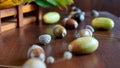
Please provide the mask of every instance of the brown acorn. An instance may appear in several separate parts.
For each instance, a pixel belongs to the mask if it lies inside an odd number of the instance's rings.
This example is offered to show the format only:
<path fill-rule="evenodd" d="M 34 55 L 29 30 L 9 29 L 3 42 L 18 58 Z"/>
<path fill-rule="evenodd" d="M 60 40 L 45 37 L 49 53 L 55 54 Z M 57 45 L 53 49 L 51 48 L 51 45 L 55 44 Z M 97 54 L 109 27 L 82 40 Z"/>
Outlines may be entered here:
<path fill-rule="evenodd" d="M 55 37 L 60 38 L 62 38 L 66 36 L 67 34 L 67 30 L 61 25 L 56 25 L 55 27 L 54 25 L 53 31 L 53 35 L 54 33 Z"/>
<path fill-rule="evenodd" d="M 91 30 L 87 29 L 82 29 L 79 33 L 80 37 L 91 36 L 92 36 L 93 32 L 92 34 Z"/>
<path fill-rule="evenodd" d="M 72 19 L 68 19 L 66 22 L 65 27 L 69 29 L 76 29 L 78 26 L 78 24 L 76 20 Z"/>
<path fill-rule="evenodd" d="M 72 41 L 68 46 L 68 50 L 75 54 L 89 54 L 94 52 L 98 49 L 99 43 L 99 42 L 96 38 L 92 37 L 81 37 L 79 38 L 78 38 Z"/>

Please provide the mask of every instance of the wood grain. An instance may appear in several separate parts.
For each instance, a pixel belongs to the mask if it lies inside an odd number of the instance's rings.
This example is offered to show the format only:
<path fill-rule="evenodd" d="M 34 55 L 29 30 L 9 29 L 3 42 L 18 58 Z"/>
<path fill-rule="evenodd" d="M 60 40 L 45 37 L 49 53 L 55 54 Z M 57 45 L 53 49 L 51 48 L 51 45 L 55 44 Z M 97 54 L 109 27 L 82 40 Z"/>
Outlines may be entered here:
<path fill-rule="evenodd" d="M 10 20 L 3 22 L 2 21 L 1 28 L 1 32 L 4 32 L 9 30 L 14 29 L 17 27 L 17 19 L 10 19 Z M 24 24 L 24 26 L 34 22 L 36 21 L 36 18 L 34 17 L 29 17 L 25 18 L 21 21 L 23 21 L 22 24 L 23 26 Z"/>
<path fill-rule="evenodd" d="M 6 9 L 0 10 L 1 11 L 0 15 L 2 15 L 0 17 L 2 18 L 12 16 L 17 14 L 16 8 L 8 8 L 10 9 Z M 22 5 L 22 10 L 20 10 L 24 13 L 30 12 L 34 10 L 35 10 L 35 5 L 31 4 L 27 4 L 29 5 Z"/>

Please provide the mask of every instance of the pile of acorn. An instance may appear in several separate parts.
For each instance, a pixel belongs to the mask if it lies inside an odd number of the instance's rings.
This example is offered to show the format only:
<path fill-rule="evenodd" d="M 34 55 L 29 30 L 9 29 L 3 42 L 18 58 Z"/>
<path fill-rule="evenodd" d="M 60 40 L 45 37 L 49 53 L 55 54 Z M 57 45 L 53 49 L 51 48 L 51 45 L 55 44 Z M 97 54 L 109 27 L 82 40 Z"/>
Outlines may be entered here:
<path fill-rule="evenodd" d="M 81 29 L 76 35 L 78 36 L 76 36 L 77 38 L 71 42 L 69 43 L 68 47 L 68 51 L 65 51 L 63 55 L 64 59 L 70 60 L 72 58 L 73 54 L 90 54 L 97 50 L 97 49 L 99 45 L 99 43 L 97 39 L 93 37 L 94 28 L 92 26 L 88 25 L 86 25 L 84 29 Z M 75 29 L 77 28 L 79 23 L 84 21 L 85 19 L 85 12 L 81 11 L 80 9 L 76 7 L 72 7 L 71 10 L 70 14 L 62 20 L 62 25 L 59 24 L 54 26 L 52 32 L 56 38 L 64 38 L 67 34 L 67 32 L 66 28 L 71 29 Z M 25 63 L 22 67 L 25 68 L 46 68 L 45 61 L 46 61 L 48 63 L 54 63 L 55 61 L 54 57 L 50 56 L 48 56 L 46 60 L 44 59 L 46 58 L 44 49 L 40 46 L 35 44 L 33 44 L 33 46 L 29 48 L 28 53 L 28 57 L 31 58 L 27 61 Z M 106 30 L 112 29 L 114 27 L 114 23 L 111 19 L 107 18 L 96 18 L 92 21 L 92 25 L 97 28 L 108 29 Z M 39 40 L 40 44 L 45 45 L 49 44 L 50 43 L 52 38 L 50 34 L 44 34 L 39 36 Z M 99 15 L 99 14 L 96 10 L 92 10 L 91 14 L 93 15 L 91 16 L 98 17 Z M 53 21 L 51 21 L 52 20 L 47 18 L 47 22 L 48 24 L 49 20 L 51 24 L 55 22 Z M 107 23 L 107 28 L 103 24 L 106 23 Z M 58 19 L 60 18 L 58 13 L 57 15 Z M 44 16 L 44 20 L 45 18 L 49 16 Z M 52 14 L 57 14 L 54 12 L 53 12 Z M 50 15 L 51 15 L 51 14 L 47 14 Z M 56 22 L 58 21 L 57 19 Z M 101 23 L 102 20 L 102 24 Z M 97 25 L 98 24 L 100 25 Z"/>
<path fill-rule="evenodd" d="M 76 7 L 74 5 L 71 9 L 71 11 L 69 15 L 63 19 L 62 23 L 64 27 L 65 27 L 69 29 L 76 29 L 77 28 L 79 23 L 84 21 L 85 19 L 85 12 L 81 11 L 82 10 Z"/>
<path fill-rule="evenodd" d="M 55 62 L 55 61 L 54 57 L 50 56 L 48 56 L 46 60 L 44 59 L 46 58 L 44 49 L 40 46 L 36 44 L 33 44 L 32 47 L 30 47 L 27 54 L 28 56 L 28 58 L 31 58 L 27 60 L 22 67 L 23 68 L 46 68 L 46 66 L 45 61 L 48 63 L 52 63 L 51 64 Z M 39 40 L 40 44 L 45 45 L 49 44 L 51 41 L 51 35 L 47 34 L 44 34 L 39 36 Z M 65 60 L 66 59 L 71 59 L 72 57 L 72 53 L 68 51 L 66 51 L 63 56 Z"/>
<path fill-rule="evenodd" d="M 64 59 L 70 60 L 72 58 L 72 54 L 89 54 L 93 52 L 98 48 L 98 44 L 99 44 L 97 40 L 98 39 L 96 39 L 93 37 L 92 37 L 94 30 L 90 25 L 86 25 L 86 27 L 76 34 L 78 35 L 77 38 L 78 39 L 73 40 L 68 46 L 68 51 L 65 51 L 63 55 Z M 72 29 L 76 29 L 77 28 L 79 23 L 84 21 L 85 17 L 85 12 L 82 12 L 79 8 L 73 7 L 72 6 L 72 10 L 68 16 L 64 18 L 62 22 L 63 26 L 58 24 L 59 25 L 55 25 L 53 29 L 53 33 L 56 38 L 63 38 L 67 35 L 67 31 L 66 28 Z M 26 61 L 22 67 L 23 68 L 46 68 L 45 61 L 48 63 L 54 63 L 55 61 L 54 57 L 51 56 L 47 57 L 46 61 L 45 58 L 46 58 L 44 49 L 41 46 L 34 44 L 33 43 L 32 47 L 29 48 L 28 53 L 28 58 L 31 58 L 27 61 Z M 51 35 L 47 34 L 44 34 L 39 36 L 39 40 L 40 44 L 46 45 L 50 43 L 52 38 L 51 39 Z"/>

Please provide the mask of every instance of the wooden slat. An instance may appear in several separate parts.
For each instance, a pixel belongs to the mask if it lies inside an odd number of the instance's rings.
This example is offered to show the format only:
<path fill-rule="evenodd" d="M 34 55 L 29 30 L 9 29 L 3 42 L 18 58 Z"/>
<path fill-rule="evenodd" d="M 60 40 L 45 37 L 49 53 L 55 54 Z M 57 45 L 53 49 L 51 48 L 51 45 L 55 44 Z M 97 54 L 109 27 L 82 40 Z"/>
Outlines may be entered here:
<path fill-rule="evenodd" d="M 23 25 L 26 25 L 32 23 L 36 21 L 36 18 L 34 17 L 30 17 L 28 18 L 24 18 L 23 23 Z"/>
<path fill-rule="evenodd" d="M 36 6 L 32 4 L 31 5 L 27 4 L 29 5 L 25 5 L 23 8 L 23 13 L 25 13 L 33 11 L 36 9 Z"/>
<path fill-rule="evenodd" d="M 16 7 L 17 11 L 17 27 L 22 27 L 23 25 L 23 16 L 22 5 L 20 5 Z"/>
<path fill-rule="evenodd" d="M 1 28 L 1 32 L 3 32 L 11 29 L 16 28 L 17 23 L 12 22 L 14 23 L 7 22 L 9 23 L 3 23 Z"/>
<path fill-rule="evenodd" d="M 1 10 L 0 12 L 0 34 L 1 32 Z"/>
<path fill-rule="evenodd" d="M 0 34 L 1 32 L 1 17 L 0 19 Z"/>
<path fill-rule="evenodd" d="M 17 27 L 17 19 L 13 19 L 11 20 L 10 20 L 6 22 L 2 22 L 1 28 L 1 32 L 7 31 L 8 30 L 13 29 Z M 26 25 L 32 23 L 36 21 L 36 18 L 34 17 L 30 17 L 28 18 L 24 18 L 23 21 L 23 25 Z"/>
<path fill-rule="evenodd" d="M 38 8 L 34 11 L 36 19 L 36 23 L 39 24 L 39 20 L 42 21 L 42 15 L 43 13 L 42 12 L 43 8 L 38 6 L 35 8 Z"/>
<path fill-rule="evenodd" d="M 10 8 L 8 9 L 0 10 L 1 12 L 1 18 L 2 18 L 14 15 L 16 14 L 16 9 L 14 8 Z"/>
<path fill-rule="evenodd" d="M 10 16 L 16 15 L 17 11 L 16 12 L 16 8 L 8 8 L 10 9 L 6 9 L 0 10 L 1 12 L 1 18 L 2 18 Z M 35 10 L 35 5 L 29 4 L 27 5 L 22 6 L 23 13 L 31 12 L 31 11 Z"/>

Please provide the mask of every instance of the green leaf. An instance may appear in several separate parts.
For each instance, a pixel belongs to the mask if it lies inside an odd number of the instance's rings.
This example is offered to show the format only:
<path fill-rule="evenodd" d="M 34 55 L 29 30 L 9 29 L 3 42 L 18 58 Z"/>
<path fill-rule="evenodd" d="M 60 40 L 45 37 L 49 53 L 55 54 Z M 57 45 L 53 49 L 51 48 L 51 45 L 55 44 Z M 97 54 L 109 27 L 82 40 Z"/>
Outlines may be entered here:
<path fill-rule="evenodd" d="M 34 1 L 35 0 L 29 0 L 26 2 L 30 3 Z"/>
<path fill-rule="evenodd" d="M 72 0 L 65 0 L 68 5 L 73 4 L 75 2 Z"/>
<path fill-rule="evenodd" d="M 55 0 L 46 0 L 46 1 L 55 6 L 59 6 L 58 5 Z"/>
<path fill-rule="evenodd" d="M 58 7 L 62 8 L 66 8 L 68 4 L 69 5 L 73 3 L 75 2 L 72 0 L 53 0 L 56 1 L 58 3 Z"/>
<path fill-rule="evenodd" d="M 66 5 L 66 1 L 64 0 L 54 0 L 58 3 L 58 7 L 62 8 L 66 8 L 67 6 Z"/>
<path fill-rule="evenodd" d="M 70 4 L 74 3 L 74 0 L 35 0 L 35 3 L 40 6 L 46 8 L 56 7 L 56 6 L 60 8 L 67 8 L 67 5 L 71 5 Z"/>
<path fill-rule="evenodd" d="M 49 3 L 45 0 L 35 0 L 35 3 L 39 6 L 46 8 L 50 8 L 55 6 Z"/>
<path fill-rule="evenodd" d="M 23 2 L 28 4 L 34 1 L 35 0 L 23 0 L 25 1 Z"/>

